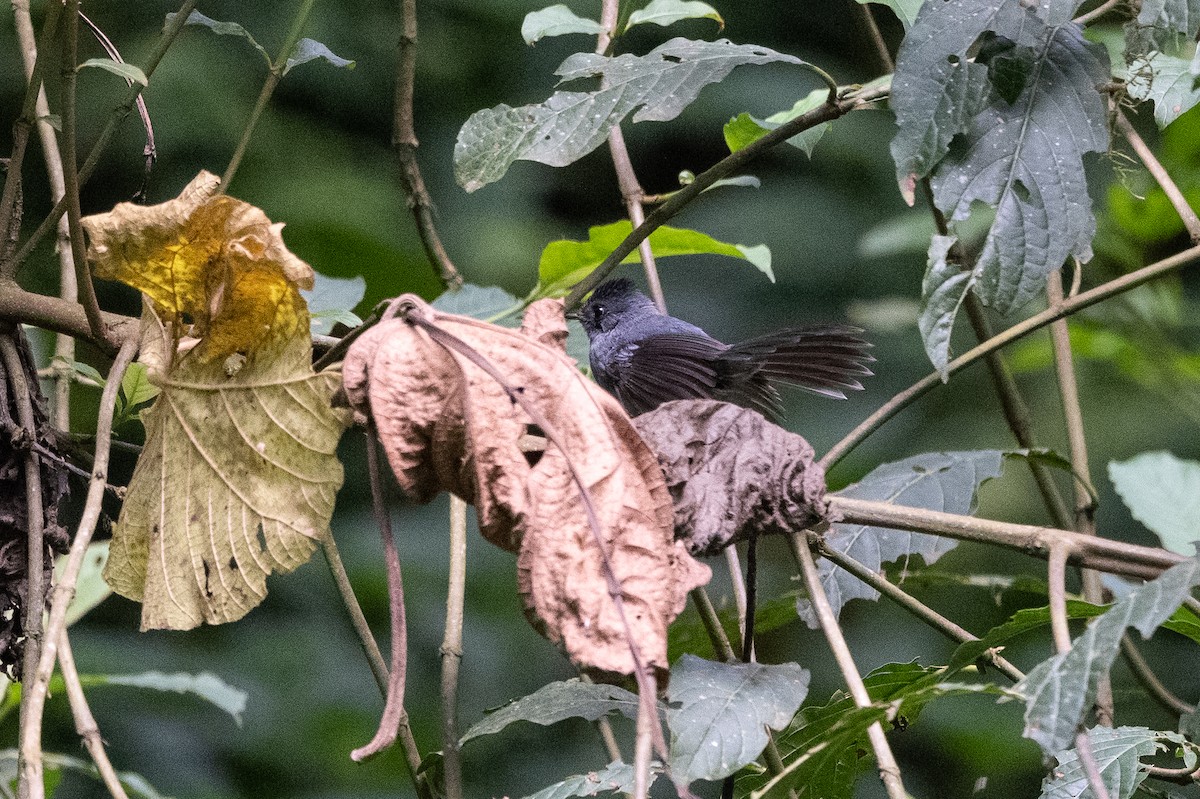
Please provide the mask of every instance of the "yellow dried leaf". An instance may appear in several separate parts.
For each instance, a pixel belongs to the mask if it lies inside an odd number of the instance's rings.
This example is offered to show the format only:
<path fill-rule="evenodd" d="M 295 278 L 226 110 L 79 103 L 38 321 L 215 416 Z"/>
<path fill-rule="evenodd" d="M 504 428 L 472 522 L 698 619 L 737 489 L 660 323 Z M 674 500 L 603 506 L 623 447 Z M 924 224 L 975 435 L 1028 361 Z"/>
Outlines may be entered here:
<path fill-rule="evenodd" d="M 311 281 L 311 269 L 284 248 L 278 230 L 261 211 L 233 198 L 214 197 L 215 181 L 204 172 L 176 200 L 146 209 L 122 203 L 111 213 L 86 218 L 96 273 L 121 279 L 146 293 L 140 360 L 162 392 L 144 416 L 147 437 L 118 520 L 104 577 L 119 594 L 143 602 L 141 629 L 181 629 L 236 620 L 264 599 L 266 577 L 275 570 L 290 571 L 307 560 L 327 530 L 343 471 L 335 453 L 347 416 L 330 408 L 330 398 L 341 380 L 337 374 L 312 372 L 307 308 L 297 289 Z"/>

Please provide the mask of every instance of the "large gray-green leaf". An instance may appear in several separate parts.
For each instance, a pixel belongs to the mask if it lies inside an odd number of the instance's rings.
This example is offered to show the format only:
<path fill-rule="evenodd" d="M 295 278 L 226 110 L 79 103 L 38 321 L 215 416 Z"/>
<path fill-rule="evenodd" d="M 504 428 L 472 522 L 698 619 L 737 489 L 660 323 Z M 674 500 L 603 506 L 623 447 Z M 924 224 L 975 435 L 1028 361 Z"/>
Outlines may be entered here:
<path fill-rule="evenodd" d="M 1164 128 L 1200 102 L 1200 91 L 1195 85 L 1197 76 L 1193 71 L 1193 61 L 1173 55 L 1168 55 L 1161 52 L 1152 52 L 1136 59 L 1129 67 L 1130 79 L 1127 85 L 1130 96 L 1142 100 L 1153 100 L 1155 110 L 1155 118 L 1160 128 Z"/>
<path fill-rule="evenodd" d="M 793 663 L 770 665 L 754 663 L 716 663 L 685 654 L 673 667 L 668 693 L 671 706 L 667 713 L 667 724 L 671 731 L 670 764 L 674 779 L 684 781 L 721 779 L 756 759 L 769 741 L 766 728 L 780 730 L 787 726 L 806 697 L 810 675 L 808 671 Z"/>
<path fill-rule="evenodd" d="M 922 286 L 922 302 L 918 324 L 926 352 L 931 362 L 944 381 L 948 380 L 947 366 L 950 356 L 949 350 L 954 321 L 968 290 L 974 286 L 974 272 L 963 270 L 959 265 L 948 260 L 948 253 L 958 239 L 954 236 L 933 235 L 929 246 L 927 267 Z"/>
<path fill-rule="evenodd" d="M 982 482 L 1000 475 L 1005 452 L 995 450 L 930 453 L 879 466 L 857 483 L 836 493 L 841 496 L 880 501 L 958 514 L 972 514 L 976 505 L 976 492 Z M 852 557 L 878 573 L 886 563 L 919 554 L 930 565 L 958 543 L 949 538 L 861 525 L 835 524 L 827 537 L 829 546 Z M 851 598 L 878 599 L 878 592 L 826 560 L 819 561 L 821 581 L 836 614 Z M 815 630 L 818 622 L 807 597 L 797 601 L 798 614 Z"/>
<path fill-rule="evenodd" d="M 1173 732 L 1154 731 L 1143 727 L 1094 727 L 1087 732 L 1096 764 L 1110 799 L 1128 799 L 1147 776 L 1146 767 L 1140 760 L 1172 745 L 1183 744 L 1183 736 Z M 1058 764 L 1044 780 L 1040 799 L 1095 799 L 1076 749 L 1072 748 L 1055 754 Z"/>
<path fill-rule="evenodd" d="M 603 87 L 590 92 L 558 91 L 543 103 L 514 108 L 504 105 L 474 113 L 459 132 L 454 155 L 456 179 L 469 192 L 500 179 L 515 160 L 530 160 L 554 166 L 568 165 L 603 143 L 612 127 L 638 108 L 632 122 L 670 120 L 677 116 L 705 86 L 723 80 L 733 68 L 741 65 L 780 62 L 803 65 L 803 60 L 755 45 L 738 45 L 724 39 L 711 42 L 674 38 L 641 57 L 629 54 L 612 57 L 580 52 L 565 59 L 556 72 L 564 82 L 591 77 L 602 77 Z"/>
<path fill-rule="evenodd" d="M 936 204 L 952 218 L 952 228 L 970 216 L 972 204 L 982 202 L 997 209 L 976 264 L 974 291 L 1003 313 L 1019 307 L 1043 289 L 1045 277 L 1072 255 L 1088 261 L 1095 227 L 1083 169 L 1083 153 L 1106 151 L 1108 144 L 1106 103 L 1096 87 L 1109 80 L 1108 57 L 1101 46 L 1084 41 L 1080 27 L 1070 22 L 1049 26 L 1021 0 L 953 0 L 925 4 L 900 49 L 891 98 L 900 128 L 891 146 L 902 190 L 911 198 L 917 180 L 931 173 Z"/>
<path fill-rule="evenodd" d="M 121 685 L 167 692 L 191 694 L 207 701 L 229 714 L 238 726 L 242 726 L 242 717 L 247 701 L 247 693 L 232 687 L 219 677 L 208 672 L 202 672 L 198 674 L 180 673 L 165 674 L 156 670 L 139 674 L 117 675 L 87 675 L 80 678 L 86 685 Z"/>
<path fill-rule="evenodd" d="M 527 799 L 568 799 L 572 797 L 585 797 L 617 791 L 627 794 L 632 792 L 634 784 L 634 767 L 619 761 L 614 761 L 602 770 L 582 775 L 573 776 L 524 798 Z M 652 778 L 662 771 L 661 766 L 655 762 L 651 769 Z"/>
<path fill-rule="evenodd" d="M 532 45 L 542 38 L 577 33 L 596 35 L 604 30 L 603 26 L 596 20 L 580 17 L 565 5 L 558 4 L 528 13 L 524 18 L 521 29 L 522 36 L 527 44 Z"/>
<path fill-rule="evenodd" d="M 474 738 L 499 732 L 510 724 L 521 721 L 547 726 L 572 717 L 580 717 L 593 721 L 612 712 L 619 712 L 630 718 L 637 718 L 638 696 L 617 686 L 581 682 L 575 679 L 547 684 L 534 693 L 516 700 L 496 710 L 474 725 L 462 737 L 460 743 L 464 743 Z"/>
<path fill-rule="evenodd" d="M 1180 554 L 1191 555 L 1195 553 L 1194 542 L 1200 541 L 1200 462 L 1179 459 L 1168 452 L 1147 452 L 1123 462 L 1109 462 L 1108 472 L 1116 490 L 1134 517 L 1159 537 L 1164 547 Z"/>
<path fill-rule="evenodd" d="M 1099 681 L 1108 671 L 1117 654 L 1123 632 L 1131 625 L 1147 638 L 1170 617 L 1188 595 L 1191 588 L 1200 583 L 1200 558 L 1192 558 L 1173 567 L 1157 579 L 1132 591 L 1089 625 L 1085 632 L 1074 641 L 1070 650 L 1040 663 L 1016 686 L 1016 690 L 1027 697 L 1025 736 L 1037 742 L 1047 754 L 1053 754 L 1070 746 L 1085 711 L 1093 703 Z"/>

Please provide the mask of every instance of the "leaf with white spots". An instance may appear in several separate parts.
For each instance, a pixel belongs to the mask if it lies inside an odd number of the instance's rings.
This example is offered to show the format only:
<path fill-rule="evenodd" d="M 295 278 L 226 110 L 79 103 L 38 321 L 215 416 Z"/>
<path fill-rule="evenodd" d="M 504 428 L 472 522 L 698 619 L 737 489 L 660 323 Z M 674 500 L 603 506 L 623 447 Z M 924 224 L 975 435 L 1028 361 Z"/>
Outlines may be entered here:
<path fill-rule="evenodd" d="M 547 726 L 569 718 L 578 717 L 592 722 L 615 711 L 633 719 L 637 716 L 639 700 L 637 695 L 617 686 L 597 683 L 585 683 L 578 679 L 549 683 L 530 695 L 516 700 L 491 712 L 463 734 L 460 744 L 481 736 L 495 734 L 512 724 L 521 721 Z"/>
<path fill-rule="evenodd" d="M 668 694 L 667 724 L 671 732 L 669 763 L 674 779 L 686 782 L 722 779 L 757 758 L 768 743 L 767 728 L 778 730 L 785 728 L 798 710 L 807 693 L 810 676 L 808 671 L 793 663 L 770 665 L 754 663 L 717 663 L 686 654 L 673 666 Z"/>

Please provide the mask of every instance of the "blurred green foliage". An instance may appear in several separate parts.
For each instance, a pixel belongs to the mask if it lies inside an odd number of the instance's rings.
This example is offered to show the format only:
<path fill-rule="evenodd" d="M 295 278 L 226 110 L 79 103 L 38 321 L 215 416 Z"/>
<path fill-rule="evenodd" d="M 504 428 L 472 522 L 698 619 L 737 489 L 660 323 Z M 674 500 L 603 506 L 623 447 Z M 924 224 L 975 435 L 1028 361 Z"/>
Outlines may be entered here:
<path fill-rule="evenodd" d="M 398 750 L 359 766 L 347 754 L 372 736 L 382 702 L 319 556 L 293 574 L 271 578 L 268 600 L 240 623 L 182 633 L 137 633 L 137 606 L 118 597 L 107 601 L 71 630 L 83 672 L 212 671 L 250 695 L 242 729 L 201 701 L 110 687 L 90 692 L 113 761 L 176 797 L 361 797 L 411 794 Z M 778 148 L 751 166 L 762 188 L 708 193 L 675 221 L 723 240 L 767 243 L 778 282 L 717 256 L 681 256 L 662 264 L 663 281 L 673 312 L 724 338 L 745 337 L 787 324 L 844 320 L 851 305 L 877 345 L 877 375 L 862 394 L 840 403 L 789 394 L 788 425 L 823 451 L 892 394 L 930 371 L 915 327 L 882 315 L 875 330 L 869 309 L 919 297 L 923 248 L 858 245 L 875 230 L 903 239 L 907 224 L 927 225 L 927 211 L 904 208 L 888 151 L 894 123 L 888 111 L 869 111 L 834 123 L 809 159 L 793 148 Z M 416 236 L 389 143 L 399 18 L 394 2 L 320 2 L 304 33 L 358 64 L 352 72 L 311 62 L 290 73 L 266 111 L 230 191 L 284 222 L 288 245 L 323 274 L 367 279 L 360 316 L 382 298 L 411 290 L 432 299 L 441 289 Z M 585 239 L 589 227 L 621 220 L 624 207 L 604 148 L 563 170 L 519 162 L 503 180 L 469 196 L 454 183 L 451 159 L 455 133 L 481 107 L 539 101 L 551 92 L 556 64 L 593 41 L 576 35 L 523 44 L 522 17 L 545 3 L 507 0 L 422 0 L 415 108 L 420 160 L 448 250 L 467 280 L 525 297 L 536 283 L 542 247 L 556 239 Z M 1098 307 L 1074 327 L 1093 472 L 1101 483 L 1100 527 L 1109 536 L 1151 543 L 1101 478 L 1106 462 L 1157 448 L 1195 459 L 1200 449 L 1197 413 L 1181 413 L 1130 362 L 1132 352 L 1188 357 L 1189 373 L 1173 371 L 1174 379 L 1195 381 L 1197 278 L 1187 274 L 1167 280 L 1176 312 L 1138 294 Z M 185 29 L 144 92 L 160 154 L 148 194 L 152 203 L 172 197 L 200 169 L 223 171 L 265 78 L 262 58 L 245 43 L 191 26 Z M 995 797 L 1034 796 L 1042 773 L 1038 751 L 1030 741 L 999 751 L 993 735 L 1020 742 L 1020 710 L 983 696 L 932 704 L 909 730 L 893 735 L 910 790 L 921 796 Z M 474 537 L 470 541 L 462 711 L 463 729 L 490 708 L 572 674 L 565 659 L 528 627 L 516 596 L 513 558 Z M 722 127 L 743 112 L 761 119 L 789 107 L 819 84 L 814 77 L 784 65 L 738 70 L 672 123 L 625 126 L 633 161 L 647 193 L 672 191 L 681 170 L 701 171 L 727 153 Z M 409 651 L 408 703 L 417 740 L 425 750 L 439 748 L 437 688 L 445 583 L 445 499 L 420 509 L 395 504 L 408 599 Z M 887 425 L 830 475 L 841 486 L 884 462 L 931 450 L 1010 447 L 1011 440 L 984 369 L 970 369 Z M 842 83 L 869 81 L 882 71 L 852 0 L 817 4 L 724 4 L 725 37 L 796 55 L 824 68 Z M 1135 163 L 1109 155 L 1091 160 L 1101 228 L 1083 282 L 1125 271 L 1181 248 L 1183 227 Z M 475 740 L 465 750 L 468 796 L 521 795 L 607 760 L 595 732 L 570 721 L 551 729 L 515 728 L 499 739 Z M 348 469 L 333 526 L 369 620 L 386 639 L 388 601 L 379 542 L 369 518 L 358 433 L 349 434 L 341 449 Z M 842 616 L 861 670 L 896 662 L 943 663 L 953 646 L 886 603 L 857 602 Z M 133 195 L 142 180 L 143 131 L 131 115 L 83 193 L 84 213 L 103 211 Z M 824 702 L 841 684 L 821 637 L 793 620 L 764 634 L 758 652 L 765 661 L 797 660 L 814 673 L 810 697 Z M 145 58 L 173 4 L 157 2 L 89 5 L 88 12 L 133 64 Z M 1022 605 L 1017 594 L 935 582 L 912 591 L 980 634 Z M 1039 335 L 1015 357 L 1042 445 L 1065 447 L 1057 391 Z M 206 0 L 199 8 L 211 18 L 242 23 L 273 56 L 298 4 Z M 1155 149 L 1192 199 L 1200 192 L 1200 119 L 1195 110 L 1171 126 Z M 1029 477 L 1015 466 L 983 490 L 983 513 L 1017 521 L 1044 518 Z M 0 150 L 7 153 L 23 91 L 11 14 L 0 17 Z M 80 73 L 80 145 L 86 153 L 125 86 L 102 69 Z M 1039 565 L 1016 555 L 963 545 L 939 562 L 941 570 L 1039 572 Z M 1147 652 L 1176 691 L 1192 699 L 1200 693 L 1200 674 L 1179 660 L 1176 640 L 1154 640 Z M 763 542 L 760 584 L 764 602 L 792 591 L 790 559 L 780 541 Z M 713 22 L 698 19 L 669 29 L 640 25 L 621 46 L 640 53 L 674 35 L 712 38 Z M 27 161 L 24 201 L 26 233 L 49 207 L 36 144 Z M 73 754 L 79 747 L 63 696 L 48 705 L 46 749 Z M 45 243 L 20 275 L 30 290 L 54 291 L 58 262 Z M 1128 675 L 1117 672 L 1117 712 L 1161 730 L 1169 723 L 1127 690 Z M 103 284 L 100 299 L 107 308 L 136 314 L 139 299 L 121 285 Z M 1005 654 L 1022 665 L 1042 659 L 1046 640 L 1016 642 Z M 97 796 L 98 785 L 66 773 L 56 796 Z M 75 425 L 87 433 L 96 392 L 77 391 Z M 885 35 L 895 45 L 901 26 L 880 9 Z M 114 481 L 127 476 L 133 461 L 124 453 L 113 467 Z M 711 594 L 728 608 L 729 587 L 718 579 Z M 12 716 L 0 728 L 5 747 L 16 739 Z M 595 17 L 598 3 L 576 2 L 575 12 Z M 874 780 L 863 780 L 862 796 L 878 794 Z M 102 54 L 90 41 L 80 57 Z M 960 330 L 956 352 L 971 340 Z"/>

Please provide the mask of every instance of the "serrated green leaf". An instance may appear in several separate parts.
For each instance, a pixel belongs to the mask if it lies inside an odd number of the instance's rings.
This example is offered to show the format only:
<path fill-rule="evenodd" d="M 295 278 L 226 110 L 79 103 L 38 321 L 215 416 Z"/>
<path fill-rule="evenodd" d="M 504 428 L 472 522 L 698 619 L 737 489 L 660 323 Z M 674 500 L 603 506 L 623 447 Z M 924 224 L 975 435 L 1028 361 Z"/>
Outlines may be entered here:
<path fill-rule="evenodd" d="M 934 235 L 929 246 L 927 268 L 922 285 L 922 301 L 918 323 L 927 356 L 944 382 L 948 381 L 948 363 L 950 359 L 950 344 L 955 319 L 967 292 L 975 284 L 976 276 L 973 271 L 963 270 L 960 265 L 948 260 L 948 253 L 958 240 L 955 236 Z"/>
<path fill-rule="evenodd" d="M 1171 568 L 1158 578 L 1132 591 L 1089 625 L 1086 631 L 1074 641 L 1070 650 L 1040 663 L 1016 686 L 1016 690 L 1027 697 L 1025 736 L 1037 742 L 1047 754 L 1053 754 L 1070 746 L 1084 712 L 1094 701 L 1099 680 L 1107 673 L 1117 653 L 1122 635 L 1132 625 L 1146 638 L 1173 614 L 1195 585 L 1200 584 L 1200 559 L 1192 558 Z"/>
<path fill-rule="evenodd" d="M 312 333 L 326 335 L 332 331 L 334 325 L 340 322 L 349 327 L 355 327 L 361 324 L 361 319 L 351 311 L 362 301 L 366 291 L 366 280 L 360 275 L 349 278 L 331 277 L 318 272 L 314 276 L 313 289 L 301 291 L 311 313 L 310 328 Z"/>
<path fill-rule="evenodd" d="M 79 69 L 90 67 L 102 69 L 119 76 L 128 82 L 148 86 L 148 79 L 142 70 L 135 65 L 123 62 L 118 62 L 109 58 L 91 58 L 79 65 Z"/>
<path fill-rule="evenodd" d="M 871 3 L 886 6 L 892 10 L 900 20 L 907 31 L 911 27 L 922 5 L 925 0 L 856 0 L 861 4 Z"/>
<path fill-rule="evenodd" d="M 1165 548 L 1184 555 L 1193 555 L 1196 550 L 1194 542 L 1200 541 L 1200 462 L 1180 459 L 1168 452 L 1147 452 L 1123 462 L 1114 461 L 1109 463 L 1108 470 L 1109 476 L 1117 492 L 1134 517 L 1158 537 Z"/>
<path fill-rule="evenodd" d="M 547 684 L 530 695 L 516 700 L 492 712 L 469 729 L 460 740 L 460 745 L 480 736 L 495 734 L 511 724 L 521 721 L 547 726 L 572 717 L 580 717 L 592 721 L 615 711 L 636 719 L 639 701 L 637 695 L 619 687 L 605 684 L 586 683 L 575 679 Z"/>
<path fill-rule="evenodd" d="M 724 20 L 714 8 L 706 3 L 695 0 L 652 0 L 644 8 L 631 14 L 626 29 L 639 24 L 651 23 L 665 27 L 685 19 L 711 19 L 717 22 L 720 28 L 724 29 Z"/>
<path fill-rule="evenodd" d="M 286 60 L 283 71 L 285 77 L 290 70 L 297 66 L 318 59 L 323 60 L 337 68 L 354 69 L 357 62 L 336 55 L 324 44 L 309 38 L 302 38 L 297 43 L 291 54 Z"/>
<path fill-rule="evenodd" d="M 565 5 L 557 4 L 527 14 L 522 23 L 521 34 L 525 42 L 530 45 L 543 38 L 571 34 L 582 34 L 597 35 L 605 29 L 599 22 L 592 19 L 580 17 Z"/>
<path fill-rule="evenodd" d="M 473 113 L 458 134 L 454 156 L 456 179 L 469 192 L 500 179 L 515 160 L 530 160 L 553 166 L 566 166 L 604 143 L 612 127 L 636 110 L 632 122 L 672 120 L 693 101 L 705 86 L 720 81 L 737 66 L 778 62 L 805 65 L 803 60 L 755 45 L 738 45 L 724 39 L 710 42 L 674 38 L 643 56 L 624 54 L 612 57 L 580 52 L 567 58 L 555 72 L 565 81 L 601 76 L 603 87 L 591 92 L 557 92 L 543 103 L 514 108 L 503 105 Z"/>
<path fill-rule="evenodd" d="M 1152 52 L 1135 60 L 1129 67 L 1130 79 L 1127 86 L 1130 96 L 1140 100 L 1152 100 L 1154 104 L 1154 115 L 1160 129 L 1166 127 L 1200 102 L 1200 89 L 1197 88 L 1192 59 L 1179 57 L 1158 52 Z"/>
<path fill-rule="evenodd" d="M 746 113 L 742 113 L 724 126 L 724 135 L 726 143 L 731 153 L 742 149 L 760 138 L 767 133 L 825 103 L 829 95 L 828 89 L 817 89 L 795 103 L 791 109 L 774 114 L 763 120 L 759 120 Z M 811 158 L 813 150 L 830 125 L 826 122 L 804 131 L 788 139 L 787 143 L 800 149 Z"/>
<path fill-rule="evenodd" d="M 244 27 L 237 23 L 217 21 L 210 18 L 197 11 L 191 11 L 185 23 L 187 25 L 196 25 L 205 27 L 219 35 L 233 36 L 245 39 L 261 54 L 269 68 L 271 64 L 271 58 L 269 54 Z M 166 15 L 166 24 L 169 25 L 177 14 L 173 12 Z"/>
<path fill-rule="evenodd" d="M 589 239 L 585 241 L 561 240 L 552 242 L 544 248 L 539 264 L 539 285 L 537 295 L 543 297 L 562 296 L 594 270 L 633 229 L 630 221 L 620 221 L 611 224 L 589 228 Z M 770 250 L 764 245 L 751 246 L 721 242 L 701 232 L 663 225 L 652 232 L 648 238 L 652 251 L 657 258 L 681 255 L 714 254 L 738 258 L 749 262 L 774 281 Z M 636 251 L 626 257 L 621 263 L 637 263 L 641 258 Z"/>
<path fill-rule="evenodd" d="M 66 612 L 66 623 L 69 627 L 112 594 L 112 590 L 102 578 L 102 571 L 108 555 L 109 541 L 90 543 L 85 552 L 81 569 L 76 581 L 74 594 Z M 66 560 L 65 555 L 56 559 L 55 568 L 55 580 L 60 579 Z"/>
<path fill-rule="evenodd" d="M 520 305 L 520 300 L 499 287 L 465 284 L 457 290 L 444 292 L 435 299 L 432 304 L 435 309 L 447 313 L 462 315 L 511 327 L 516 326 L 516 319 L 508 314 L 503 318 L 497 318 L 502 314 L 516 310 Z"/>
<path fill-rule="evenodd" d="M 245 692 L 231 686 L 218 676 L 208 672 L 194 673 L 164 673 L 156 671 L 149 671 L 139 674 L 117 675 L 81 675 L 81 681 L 86 685 L 119 685 L 168 692 L 194 695 L 212 704 L 230 715 L 238 726 L 242 726 L 242 715 L 245 709 L 248 696 Z"/>
<path fill-rule="evenodd" d="M 1003 314 L 1023 305 L 1044 289 L 1045 277 L 1073 254 L 1082 261 L 1090 259 L 1095 222 L 1088 199 L 1082 155 L 1108 149 L 1107 101 L 1096 88 L 1109 79 L 1107 55 L 1101 46 L 1083 40 L 1080 27 L 1070 22 L 1048 25 L 1038 14 L 1057 19 L 1069 10 L 1064 2 L 1036 8 L 1013 0 L 953 0 L 925 4 L 900 49 L 891 100 L 900 128 L 891 146 L 902 191 L 910 201 L 917 181 L 931 174 L 935 204 L 950 216 L 952 234 L 979 202 L 997 210 L 976 262 L 974 291 Z M 1007 86 L 1015 70 L 1027 78 L 1013 102 L 1006 101 L 993 86 L 994 68 L 973 59 L 973 50 L 990 37 L 993 42 L 1011 43 L 997 57 L 1014 59 L 1001 70 Z"/>
<path fill-rule="evenodd" d="M 1149 757 L 1171 744 L 1178 745 L 1183 743 L 1183 736 L 1173 732 L 1154 731 L 1143 727 L 1094 727 L 1087 731 L 1095 763 L 1110 799 L 1129 799 L 1148 774 L 1140 758 Z M 1054 754 L 1058 764 L 1042 783 L 1041 799 L 1095 799 L 1076 749 L 1072 748 Z"/>
<path fill-rule="evenodd" d="M 571 777 L 526 797 L 524 799 L 568 799 L 572 797 L 585 797 L 597 795 L 601 793 L 620 792 L 627 794 L 633 791 L 635 774 L 633 766 L 615 760 L 602 770 Z M 651 784 L 663 768 L 656 761 L 651 767 Z"/>
<path fill-rule="evenodd" d="M 780 730 L 787 726 L 806 696 L 810 677 L 809 672 L 796 664 L 720 663 L 685 654 L 673 667 L 668 692 L 669 706 L 666 716 L 671 735 L 669 762 L 674 779 L 686 781 L 722 779 L 756 759 L 770 741 L 766 728 Z"/>
<path fill-rule="evenodd" d="M 974 512 L 978 487 L 987 480 L 1000 475 L 1005 452 L 997 450 L 922 454 L 877 467 L 859 482 L 835 493 L 840 496 L 888 502 L 906 506 L 969 515 Z M 949 538 L 861 525 L 839 524 L 834 525 L 825 538 L 829 546 L 854 558 L 873 571 L 879 572 L 885 563 L 920 555 L 928 566 L 956 546 L 957 542 Z M 879 592 L 823 558 L 818 564 L 822 585 L 836 614 L 849 600 L 859 598 L 875 601 Z M 807 598 L 800 598 L 796 610 L 809 626 L 816 629 L 818 622 Z"/>

